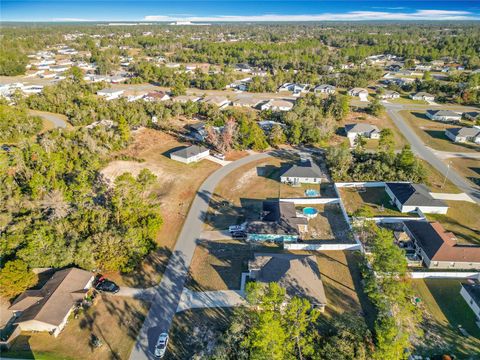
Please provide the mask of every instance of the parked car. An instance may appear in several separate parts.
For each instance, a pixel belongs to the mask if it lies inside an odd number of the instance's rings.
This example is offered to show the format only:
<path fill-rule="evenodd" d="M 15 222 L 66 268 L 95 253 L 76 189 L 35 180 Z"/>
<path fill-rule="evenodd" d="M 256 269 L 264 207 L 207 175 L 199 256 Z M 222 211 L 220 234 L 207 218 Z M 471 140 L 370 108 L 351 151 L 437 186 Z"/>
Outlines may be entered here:
<path fill-rule="evenodd" d="M 239 231 L 231 233 L 232 238 L 246 238 L 247 235 L 246 234 L 244 231 Z"/>
<path fill-rule="evenodd" d="M 225 160 L 225 155 L 220 153 L 214 153 L 213 156 L 218 159 L 223 160 Z"/>
<path fill-rule="evenodd" d="M 245 222 L 244 224 L 238 225 L 233 225 L 229 226 L 229 231 L 230 233 L 239 232 L 243 232 L 245 229 Z"/>
<path fill-rule="evenodd" d="M 154 356 L 158 358 L 163 358 L 166 352 L 167 347 L 169 339 L 169 337 L 167 333 L 160 333 L 159 337 L 155 346 L 154 352 Z"/>
<path fill-rule="evenodd" d="M 117 293 L 119 290 L 119 286 L 112 281 L 108 280 L 99 274 L 94 281 L 94 287 L 97 291 L 113 293 Z"/>

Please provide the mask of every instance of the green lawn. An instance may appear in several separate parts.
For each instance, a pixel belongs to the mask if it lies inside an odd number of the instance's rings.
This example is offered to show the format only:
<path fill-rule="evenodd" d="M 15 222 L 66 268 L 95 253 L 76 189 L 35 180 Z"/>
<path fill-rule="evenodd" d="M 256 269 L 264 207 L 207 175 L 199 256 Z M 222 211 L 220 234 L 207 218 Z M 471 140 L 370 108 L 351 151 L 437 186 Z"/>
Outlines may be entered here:
<path fill-rule="evenodd" d="M 473 312 L 464 300 L 459 293 L 461 284 L 459 280 L 441 279 L 431 279 L 419 280 L 412 280 L 414 290 L 416 294 L 421 300 L 420 305 L 423 311 L 424 319 L 422 326 L 425 333 L 425 336 L 421 344 L 417 344 L 416 348 L 416 352 L 422 355 L 431 355 L 451 354 L 456 355 L 460 359 L 474 359 L 479 354 L 480 344 L 480 330 L 475 323 L 475 317 Z M 458 329 L 459 324 L 471 335 L 468 337 L 463 336 Z"/>

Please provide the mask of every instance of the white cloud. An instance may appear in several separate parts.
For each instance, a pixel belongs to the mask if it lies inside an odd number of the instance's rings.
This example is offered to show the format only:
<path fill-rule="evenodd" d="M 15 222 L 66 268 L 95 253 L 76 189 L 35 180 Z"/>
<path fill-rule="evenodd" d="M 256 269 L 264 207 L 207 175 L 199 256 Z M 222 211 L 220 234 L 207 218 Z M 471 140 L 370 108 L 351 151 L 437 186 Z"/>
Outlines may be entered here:
<path fill-rule="evenodd" d="M 294 15 L 287 15 L 269 14 L 241 16 L 222 15 L 214 16 L 186 16 L 182 17 L 170 15 L 149 15 L 144 17 L 144 21 L 182 21 L 203 22 L 208 21 L 213 22 L 217 21 L 222 22 L 262 22 L 273 21 L 277 22 L 282 21 L 349 21 L 382 20 L 480 20 L 480 16 L 467 11 L 435 10 L 418 10 L 412 13 L 400 12 L 360 11 L 354 11 L 346 13 L 330 13 L 316 14 Z"/>

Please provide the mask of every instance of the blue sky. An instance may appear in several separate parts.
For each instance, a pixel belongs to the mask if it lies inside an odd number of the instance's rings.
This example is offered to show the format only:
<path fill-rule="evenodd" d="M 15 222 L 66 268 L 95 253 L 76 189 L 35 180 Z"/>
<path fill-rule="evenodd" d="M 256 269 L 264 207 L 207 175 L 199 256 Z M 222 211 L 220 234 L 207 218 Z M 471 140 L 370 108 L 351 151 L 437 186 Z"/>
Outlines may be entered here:
<path fill-rule="evenodd" d="M 480 20 L 480 0 L 436 0 L 408 0 L 404 1 L 390 0 L 291 0 L 287 1 L 281 0 L 206 0 L 187 1 L 181 0 L 139 0 L 135 1 L 111 0 L 84 1 L 76 0 L 0 0 L 0 17 L 2 21 L 167 21 L 180 20 L 203 21 L 283 21 L 366 20 Z"/>

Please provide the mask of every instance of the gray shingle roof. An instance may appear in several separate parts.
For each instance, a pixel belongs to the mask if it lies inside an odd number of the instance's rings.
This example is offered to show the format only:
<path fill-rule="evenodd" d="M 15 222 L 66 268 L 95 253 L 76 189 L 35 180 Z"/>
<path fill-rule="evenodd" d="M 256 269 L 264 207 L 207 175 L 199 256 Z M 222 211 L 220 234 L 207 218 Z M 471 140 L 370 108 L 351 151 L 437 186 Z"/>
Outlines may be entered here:
<path fill-rule="evenodd" d="M 426 186 L 422 184 L 400 183 L 386 183 L 386 187 L 387 186 L 402 205 L 411 206 L 430 206 L 445 207 L 448 205 L 441 200 L 433 198 L 430 194 L 429 190 Z"/>
<path fill-rule="evenodd" d="M 323 175 L 318 165 L 316 165 L 312 160 L 308 160 L 297 164 L 293 165 L 287 169 L 284 173 L 281 174 L 281 177 L 290 177 L 311 178 L 319 178 Z"/>
<path fill-rule="evenodd" d="M 453 111 L 449 110 L 427 110 L 428 113 L 435 116 L 440 116 L 457 117 L 461 117 L 461 115 Z"/>
<path fill-rule="evenodd" d="M 378 132 L 379 130 L 377 126 L 369 124 L 363 123 L 359 123 L 357 124 L 351 124 L 345 125 L 345 130 L 347 134 L 350 133 L 361 133 L 370 132 L 368 133 L 374 132 Z"/>
<path fill-rule="evenodd" d="M 208 150 L 208 149 L 202 146 L 195 145 L 191 145 L 191 146 L 172 152 L 171 155 L 173 155 L 187 159 L 191 157 L 195 156 Z"/>
<path fill-rule="evenodd" d="M 463 128 L 453 128 L 447 129 L 445 130 L 455 136 L 464 137 L 475 137 L 480 134 L 480 129 L 465 127 L 461 127 Z"/>

